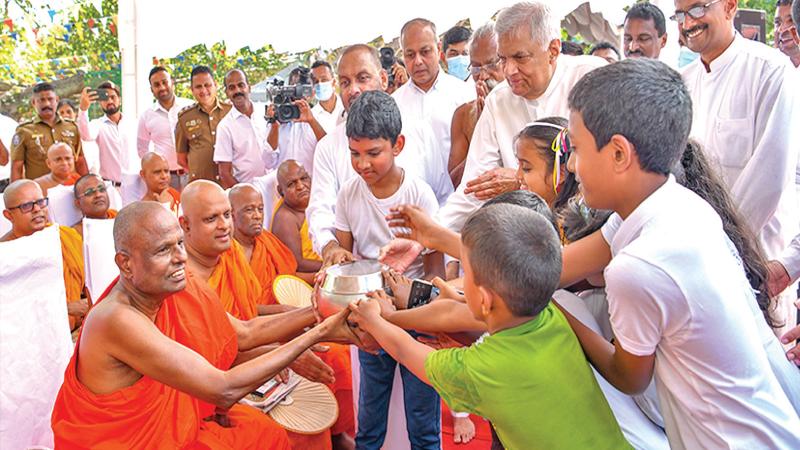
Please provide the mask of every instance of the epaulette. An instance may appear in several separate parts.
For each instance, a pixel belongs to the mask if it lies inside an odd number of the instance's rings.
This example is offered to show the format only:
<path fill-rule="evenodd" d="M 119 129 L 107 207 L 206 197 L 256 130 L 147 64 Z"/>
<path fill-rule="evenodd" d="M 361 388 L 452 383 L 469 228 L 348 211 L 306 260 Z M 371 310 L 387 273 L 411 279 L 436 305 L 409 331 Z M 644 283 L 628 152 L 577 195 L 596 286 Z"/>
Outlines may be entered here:
<path fill-rule="evenodd" d="M 186 112 L 198 106 L 200 104 L 196 102 L 192 104 L 184 107 L 178 112 L 178 117 L 179 117 Z"/>

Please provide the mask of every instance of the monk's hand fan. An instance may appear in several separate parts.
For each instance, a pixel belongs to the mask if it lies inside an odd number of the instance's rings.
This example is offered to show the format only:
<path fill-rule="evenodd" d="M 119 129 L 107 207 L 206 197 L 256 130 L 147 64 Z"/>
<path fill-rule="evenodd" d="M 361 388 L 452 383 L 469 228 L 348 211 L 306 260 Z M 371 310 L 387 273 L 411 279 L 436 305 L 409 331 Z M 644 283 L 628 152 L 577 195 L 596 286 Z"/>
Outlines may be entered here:
<path fill-rule="evenodd" d="M 300 434 L 317 434 L 331 427 L 338 418 L 339 411 L 335 396 L 325 385 L 313 382 L 294 374 L 300 381 L 291 392 L 269 410 L 268 414 L 285 429 Z"/>
<path fill-rule="evenodd" d="M 293 275 L 280 275 L 273 281 L 273 291 L 276 299 L 280 304 L 292 306 L 300 308 L 307 307 L 312 305 L 311 297 L 313 292 L 313 288 L 303 280 Z"/>

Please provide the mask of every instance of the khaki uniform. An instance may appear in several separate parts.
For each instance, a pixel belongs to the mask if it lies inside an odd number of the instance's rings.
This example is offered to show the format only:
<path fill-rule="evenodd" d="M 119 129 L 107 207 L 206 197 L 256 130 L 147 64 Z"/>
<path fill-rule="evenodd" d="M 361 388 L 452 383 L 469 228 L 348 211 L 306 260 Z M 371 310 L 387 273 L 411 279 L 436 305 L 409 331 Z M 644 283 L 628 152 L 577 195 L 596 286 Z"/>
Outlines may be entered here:
<path fill-rule="evenodd" d="M 11 161 L 24 161 L 25 178 L 34 179 L 44 175 L 50 172 L 46 164 L 47 151 L 51 145 L 57 142 L 64 142 L 70 145 L 74 151 L 76 163 L 78 158 L 82 155 L 82 150 L 80 134 L 76 124 L 72 121 L 58 117 L 52 128 L 38 117 L 35 120 L 21 123 L 17 128 L 13 138 L 10 153 Z"/>
<path fill-rule="evenodd" d="M 218 98 L 210 114 L 205 112 L 199 103 L 195 103 L 179 112 L 175 135 L 176 149 L 177 153 L 188 153 L 189 173 L 189 180 L 203 179 L 218 181 L 218 169 L 213 160 L 217 126 L 220 121 L 232 108 L 232 104 L 221 102 Z"/>

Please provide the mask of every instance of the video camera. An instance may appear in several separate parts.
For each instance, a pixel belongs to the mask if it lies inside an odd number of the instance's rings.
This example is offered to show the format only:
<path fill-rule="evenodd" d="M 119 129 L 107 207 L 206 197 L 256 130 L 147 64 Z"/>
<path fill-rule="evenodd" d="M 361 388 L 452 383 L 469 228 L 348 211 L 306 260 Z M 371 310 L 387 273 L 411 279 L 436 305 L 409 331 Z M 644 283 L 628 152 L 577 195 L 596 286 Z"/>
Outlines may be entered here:
<path fill-rule="evenodd" d="M 271 84 L 267 86 L 267 99 L 275 105 L 275 113 L 273 117 L 267 117 L 267 121 L 271 123 L 277 122 L 284 123 L 300 118 L 300 108 L 292 103 L 303 98 L 310 97 L 313 93 L 313 86 L 310 79 L 310 69 L 303 67 L 295 69 L 297 76 L 296 84 L 285 85 L 282 80 L 274 80 Z"/>
<path fill-rule="evenodd" d="M 380 62 L 383 69 L 387 72 L 388 78 L 388 85 L 393 87 L 394 83 L 394 74 L 392 69 L 396 61 L 394 50 L 390 47 L 383 47 L 379 50 L 380 58 Z"/>

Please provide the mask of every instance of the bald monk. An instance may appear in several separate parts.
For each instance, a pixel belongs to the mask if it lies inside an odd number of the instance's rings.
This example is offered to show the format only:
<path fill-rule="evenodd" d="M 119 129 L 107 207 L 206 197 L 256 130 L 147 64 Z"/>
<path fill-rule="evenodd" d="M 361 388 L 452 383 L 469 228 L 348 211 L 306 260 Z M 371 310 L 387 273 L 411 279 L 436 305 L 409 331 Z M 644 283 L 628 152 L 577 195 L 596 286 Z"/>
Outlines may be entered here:
<path fill-rule="evenodd" d="M 47 208 L 48 200 L 43 194 L 39 184 L 31 180 L 21 179 L 10 184 L 3 193 L 4 205 L 3 216 L 11 222 L 12 229 L 0 238 L 0 243 L 31 235 L 42 230 L 49 225 L 47 217 Z M 83 294 L 85 281 L 81 238 L 74 229 L 64 226 L 59 226 L 63 264 L 64 285 L 65 285 L 69 326 L 71 331 L 79 327 L 88 309 L 88 301 Z"/>
<path fill-rule="evenodd" d="M 146 152 L 141 160 L 141 165 L 140 176 L 144 182 L 147 190 L 142 199 L 142 200 L 159 202 L 173 212 L 177 218 L 179 211 L 180 197 L 180 193 L 169 185 L 171 176 L 167 160 L 159 154 L 154 152 Z"/>
<path fill-rule="evenodd" d="M 75 182 L 74 189 L 75 205 L 81 211 L 82 219 L 72 226 L 78 233 L 83 238 L 83 218 L 102 220 L 115 218 L 117 214 L 116 210 L 110 208 L 110 201 L 107 192 L 107 188 L 103 179 L 97 175 L 91 173 L 82 176 Z"/>
<path fill-rule="evenodd" d="M 297 275 L 312 285 L 314 276 L 321 268 L 322 260 L 313 250 L 308 230 L 308 226 L 305 211 L 309 204 L 311 184 L 311 178 L 305 169 L 294 160 L 286 160 L 279 167 L 277 173 L 278 191 L 282 199 L 277 206 L 271 222 L 271 231 L 293 252 L 298 264 Z"/>
<path fill-rule="evenodd" d="M 80 176 L 75 170 L 75 162 L 73 150 L 67 143 L 61 142 L 56 142 L 48 148 L 47 155 L 45 162 L 50 172 L 35 179 L 34 181 L 39 184 L 45 196 L 47 195 L 47 189 L 60 185 L 70 186 L 74 184 Z"/>
<path fill-rule="evenodd" d="M 51 420 L 56 448 L 125 448 L 170 449 L 185 448 L 248 449 L 252 448 L 289 449 L 286 433 L 261 411 L 237 403 L 240 399 L 277 374 L 313 345 L 322 340 L 358 342 L 347 326 L 345 310 L 270 352 L 252 356 L 259 348 L 258 330 L 226 314 L 215 295 L 202 281 L 187 271 L 182 231 L 174 216 L 154 202 L 135 202 L 120 211 L 114 226 L 115 261 L 121 276 L 110 286 L 87 317 L 55 404 Z"/>

